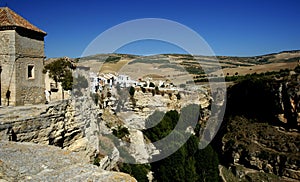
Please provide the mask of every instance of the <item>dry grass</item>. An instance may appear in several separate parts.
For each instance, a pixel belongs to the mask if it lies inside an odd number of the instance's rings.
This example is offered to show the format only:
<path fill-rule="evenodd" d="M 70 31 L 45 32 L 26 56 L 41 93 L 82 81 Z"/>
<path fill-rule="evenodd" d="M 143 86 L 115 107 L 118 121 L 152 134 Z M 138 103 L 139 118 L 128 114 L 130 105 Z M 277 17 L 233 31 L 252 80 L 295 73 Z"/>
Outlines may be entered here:
<path fill-rule="evenodd" d="M 122 56 L 121 60 L 117 62 L 100 62 L 96 60 L 90 60 L 86 62 L 78 63 L 84 66 L 90 67 L 90 71 L 97 73 L 99 72 L 104 73 L 114 73 L 125 74 L 129 75 L 133 79 L 137 79 L 145 77 L 147 75 L 156 75 L 155 77 L 167 78 L 171 79 L 173 78 L 178 79 L 180 74 L 181 75 L 187 72 L 183 70 L 177 70 L 173 67 L 168 66 L 164 66 L 164 63 L 145 63 L 139 62 L 132 64 L 127 64 L 136 59 L 137 58 L 130 58 Z M 281 53 L 276 55 L 263 56 L 265 57 L 269 57 L 273 62 L 266 64 L 254 65 L 257 63 L 250 63 L 246 61 L 248 60 L 239 61 L 247 58 L 232 58 L 224 59 L 220 62 L 213 62 L 209 60 L 212 58 L 201 58 L 201 66 L 206 69 L 212 71 L 216 69 L 217 64 L 225 68 L 221 70 L 215 71 L 209 74 L 221 76 L 222 74 L 231 76 L 236 74 L 241 75 L 251 74 L 256 73 L 261 73 L 269 71 L 279 71 L 282 69 L 293 69 L 297 66 L 297 61 L 293 62 L 278 62 L 278 61 L 296 57 L 300 55 L 300 53 Z M 170 63 L 178 65 L 182 67 L 183 62 L 187 63 L 191 66 L 198 66 L 199 62 L 192 59 L 182 59 L 173 55 L 169 55 Z M 160 60 L 161 58 L 155 57 L 150 59 Z M 241 66 L 237 66 L 240 64 Z"/>
<path fill-rule="evenodd" d="M 114 73 L 118 72 L 131 61 L 133 60 L 131 59 L 121 59 L 121 60 L 115 63 L 105 62 L 98 71 L 102 73 Z"/>
<path fill-rule="evenodd" d="M 233 68 L 226 68 L 222 70 L 223 72 L 224 75 L 227 75 L 228 72 L 230 76 L 234 75 L 236 73 L 238 73 L 238 75 L 243 75 L 257 73 L 261 73 L 269 71 L 279 71 L 282 69 L 294 69 L 297 65 L 299 63 L 295 62 L 289 62 L 287 63 L 273 63 L 261 65 L 249 66 L 244 66 Z M 216 71 L 216 72 L 211 73 L 213 74 L 220 75 L 222 72 L 220 71 Z"/>

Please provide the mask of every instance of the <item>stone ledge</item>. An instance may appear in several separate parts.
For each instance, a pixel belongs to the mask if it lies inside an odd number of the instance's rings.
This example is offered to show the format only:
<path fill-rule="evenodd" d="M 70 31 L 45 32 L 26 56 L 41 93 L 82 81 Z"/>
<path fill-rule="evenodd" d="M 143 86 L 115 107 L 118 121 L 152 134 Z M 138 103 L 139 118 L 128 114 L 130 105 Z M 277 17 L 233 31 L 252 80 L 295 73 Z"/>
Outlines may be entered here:
<path fill-rule="evenodd" d="M 83 161 L 81 153 L 72 152 L 52 146 L 28 143 L 20 143 L 0 141 L 0 179 L 9 181 L 13 180 L 18 181 L 108 181 L 112 182 L 123 181 L 135 182 L 136 180 L 128 174 L 117 172 L 105 171 L 94 165 L 89 164 Z"/>

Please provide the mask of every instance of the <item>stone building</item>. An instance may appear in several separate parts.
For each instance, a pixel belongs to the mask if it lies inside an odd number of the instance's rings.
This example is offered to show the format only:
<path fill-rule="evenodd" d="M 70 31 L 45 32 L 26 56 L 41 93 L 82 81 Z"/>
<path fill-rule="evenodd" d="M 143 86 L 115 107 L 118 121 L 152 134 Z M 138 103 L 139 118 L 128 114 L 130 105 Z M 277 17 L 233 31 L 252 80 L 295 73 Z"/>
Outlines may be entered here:
<path fill-rule="evenodd" d="M 61 82 L 57 82 L 57 83 L 51 78 L 49 77 L 49 73 L 48 71 L 45 75 L 45 88 L 46 90 L 51 92 L 50 99 L 50 101 L 55 101 L 65 99 L 69 99 L 71 95 L 71 91 L 65 90 L 63 90 Z M 61 58 L 50 58 L 44 61 L 44 65 L 46 66 L 49 64 L 50 64 L 55 61 L 62 60 L 70 62 L 72 65 L 72 66 L 76 67 L 76 66 L 75 62 L 71 59 L 67 57 L 63 57 Z"/>
<path fill-rule="evenodd" d="M 0 78 L 0 105 L 24 105 L 41 103 L 45 101 L 44 91 L 45 87 L 44 76 L 42 72 L 44 65 L 44 61 L 45 57 L 44 52 L 44 38 L 46 33 L 35 26 L 7 7 L 0 7 L 0 71 L 1 69 Z"/>

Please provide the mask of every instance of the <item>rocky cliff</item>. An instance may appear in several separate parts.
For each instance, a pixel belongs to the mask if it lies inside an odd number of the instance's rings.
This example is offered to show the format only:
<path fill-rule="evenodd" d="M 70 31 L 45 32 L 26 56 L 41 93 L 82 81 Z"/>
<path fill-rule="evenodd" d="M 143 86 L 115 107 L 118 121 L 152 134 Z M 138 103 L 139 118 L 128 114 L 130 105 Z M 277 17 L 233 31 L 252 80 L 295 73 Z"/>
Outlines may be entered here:
<path fill-rule="evenodd" d="M 204 92 L 197 96 L 181 93 L 180 100 L 176 97 L 179 93 L 160 95 L 154 95 L 140 91 L 136 91 L 134 99 L 135 103 L 133 107 L 133 99 L 126 100 L 122 109 L 128 111 L 116 113 L 113 104 L 101 110 L 88 93 L 86 93 L 82 96 L 63 101 L 53 102 L 48 105 L 41 105 L 1 108 L 0 119 L 0 141 L 30 142 L 42 145 L 52 145 L 64 149 L 65 151 L 76 152 L 80 153 L 80 159 L 86 163 L 93 163 L 98 165 L 102 170 L 114 170 L 118 171 L 118 164 L 126 154 L 135 161 L 132 162 L 146 162 L 150 160 L 151 156 L 158 153 L 154 146 L 148 143 L 141 131 L 145 125 L 145 120 L 153 113 L 156 107 L 161 111 L 178 110 L 182 107 L 192 102 L 199 104 L 204 108 L 208 109 L 211 98 Z M 93 171 L 95 167 L 84 166 L 75 164 L 79 169 L 90 169 Z M 28 175 L 35 175 L 34 179 L 40 179 L 43 175 L 35 176 L 41 172 L 36 172 Z M 119 134 L 120 130 L 125 128 L 129 131 L 125 135 Z M 24 179 L 18 173 L 10 178 Z M 120 146 L 126 146 L 125 150 L 120 150 Z M 61 154 L 55 152 L 53 157 Z M 11 146 L 15 144 L 8 143 L 7 146 Z M 53 174 L 50 171 L 47 175 Z M 24 169 L 28 168 L 25 164 Z M 33 149 L 31 152 L 35 153 Z M 69 170 L 76 170 L 74 168 Z"/>
<path fill-rule="evenodd" d="M 48 105 L 41 105 L 17 107 L 2 108 L 0 118 L 0 141 L 30 142 L 38 144 L 30 153 L 39 153 L 39 151 L 34 151 L 41 145 L 52 145 L 64 149 L 66 153 L 73 152 L 77 152 L 81 161 L 84 162 L 84 165 L 75 162 L 66 168 L 66 174 L 72 171 L 76 172 L 82 170 L 87 172 L 77 179 L 85 179 L 108 180 L 112 178 L 122 180 L 122 173 L 119 178 L 117 173 L 112 174 L 108 171 L 104 171 L 104 169 L 109 170 L 116 167 L 119 159 L 119 153 L 110 140 L 105 144 L 105 138 L 100 136 L 100 125 L 102 125 L 104 131 L 106 128 L 108 132 L 112 132 L 106 127 L 104 122 L 100 123 L 101 118 L 99 116 L 100 112 L 99 107 L 94 104 L 92 100 L 83 97 L 59 102 L 55 102 Z M 101 156 L 100 168 L 96 171 L 97 166 L 86 165 L 94 163 L 95 156 L 98 156 L 101 146 L 109 147 L 111 146 L 114 153 Z M 60 158 L 61 152 L 53 152 L 51 157 L 51 152 L 40 154 L 40 158 L 49 158 L 49 160 L 56 158 Z M 54 166 L 56 171 L 47 173 L 48 177 L 54 176 L 58 179 L 67 179 L 71 176 L 65 178 L 59 175 L 60 167 Z M 17 164 L 24 170 L 31 167 L 21 162 Z M 12 176 L 5 174 L 10 179 L 19 179 L 19 174 Z M 44 175 L 34 177 L 37 180 L 47 179 Z M 3 146 L 7 147 L 11 147 L 16 144 L 18 148 L 17 142 Z M 38 175 L 35 173 L 24 173 L 27 175 Z M 2 157 L 5 158 L 7 153 L 3 153 Z M 4 168 L 10 168 L 9 164 Z M 30 163 L 31 158 L 27 160 Z M 90 173 L 91 177 L 87 177 Z M 8 170 L 4 169 L 2 171 Z"/>
<path fill-rule="evenodd" d="M 74 121 L 74 113 L 73 109 L 70 105 L 69 101 L 62 102 L 58 102 L 48 105 L 38 105 L 34 106 L 5 108 L 1 109 L 2 115 L 1 114 L 0 133 L 0 140 L 23 142 L 31 142 L 41 144 L 45 144 L 57 146 L 63 148 L 67 148 L 69 147 L 74 148 L 78 142 L 84 135 L 83 124 L 79 122 Z"/>
<path fill-rule="evenodd" d="M 300 180 L 300 157 L 299 153 L 300 147 L 300 135 L 299 131 L 300 117 L 300 105 L 299 101 L 300 95 L 300 78 L 299 73 L 292 73 L 288 77 L 282 78 L 252 77 L 234 85 L 228 89 L 228 103 L 225 118 L 222 126 L 214 143 L 219 153 L 222 164 L 226 165 L 238 178 L 251 181 L 263 180 L 266 181 L 296 181 Z"/>
<path fill-rule="evenodd" d="M 52 146 L 47 145 L 28 143 L 24 142 L 22 143 L 8 142 L 0 141 L 0 181 L 110 181 L 114 182 L 125 181 L 135 182 L 136 180 L 129 175 L 124 173 L 116 172 L 106 171 L 94 165 L 90 164 L 83 160 L 84 156 L 79 153 L 75 153 Z"/>
<path fill-rule="evenodd" d="M 152 155 L 158 152 L 154 146 L 150 146 L 140 130 L 145 128 L 145 122 L 155 109 L 161 111 L 178 110 L 187 104 L 194 103 L 201 105 L 204 113 L 204 121 L 208 119 L 211 99 L 209 92 L 204 89 L 199 95 L 190 95 L 183 93 L 161 94 L 144 93 L 140 90 L 135 92 L 134 97 L 129 98 L 122 103 L 122 107 L 118 113 L 116 103 L 110 103 L 105 109 L 100 109 L 88 93 L 64 102 L 56 102 L 46 105 L 0 108 L 0 138 L 2 142 L 0 158 L 1 176 L 8 181 L 12 179 L 23 180 L 31 179 L 44 180 L 43 176 L 58 176 L 57 169 L 67 172 L 79 170 L 86 171 L 96 171 L 88 174 L 98 176 L 105 175 L 109 179 L 110 175 L 124 174 L 116 173 L 110 173 L 103 170 L 118 170 L 118 162 L 122 161 L 122 157 L 127 155 L 134 160 L 140 162 L 147 162 Z M 294 72 L 287 78 L 260 78 L 254 77 L 241 82 L 229 88 L 228 93 L 228 106 L 223 124 L 214 142 L 214 146 L 218 151 L 222 164 L 230 169 L 240 179 L 254 181 L 259 178 L 263 178 L 267 181 L 295 181 L 300 179 L 300 162 L 299 150 L 300 146 L 299 121 L 300 106 L 299 101 L 300 82 L 299 72 Z M 63 159 L 64 152 L 76 152 L 80 157 L 80 161 L 75 161 L 66 167 L 56 166 L 51 170 L 40 169 L 30 172 L 31 166 L 23 164 L 24 160 L 17 164 L 10 164 L 10 160 L 14 158 L 17 151 L 36 153 L 47 158 L 50 153 L 36 150 L 39 145 L 42 150 L 49 150 L 62 161 L 71 159 Z M 11 143 L 2 141 L 32 142 L 40 145 Z M 53 145 L 64 149 L 64 150 L 49 148 L 44 145 Z M 100 169 L 90 165 L 86 163 L 94 163 L 100 166 Z M 121 150 L 117 146 L 126 146 L 127 150 Z M 119 100 L 117 93 L 115 97 Z M 115 136 L 114 140 L 110 136 Z"/>

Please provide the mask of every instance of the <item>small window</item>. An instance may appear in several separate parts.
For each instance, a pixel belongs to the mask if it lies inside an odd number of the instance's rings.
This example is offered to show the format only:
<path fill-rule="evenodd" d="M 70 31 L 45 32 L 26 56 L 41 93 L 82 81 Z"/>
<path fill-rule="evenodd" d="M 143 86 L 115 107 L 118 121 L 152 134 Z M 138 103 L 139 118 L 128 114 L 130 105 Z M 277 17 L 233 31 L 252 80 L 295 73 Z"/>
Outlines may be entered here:
<path fill-rule="evenodd" d="M 34 77 L 34 65 L 28 65 L 28 77 L 29 79 L 33 79 Z"/>

